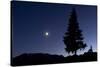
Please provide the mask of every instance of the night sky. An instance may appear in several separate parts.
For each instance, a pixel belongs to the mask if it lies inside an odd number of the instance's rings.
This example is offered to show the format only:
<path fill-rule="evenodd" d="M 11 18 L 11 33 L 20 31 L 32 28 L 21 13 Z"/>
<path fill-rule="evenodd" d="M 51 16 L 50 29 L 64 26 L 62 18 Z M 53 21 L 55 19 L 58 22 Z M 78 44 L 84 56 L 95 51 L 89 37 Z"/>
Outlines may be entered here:
<path fill-rule="evenodd" d="M 46 53 L 53 54 L 62 55 L 66 56 L 67 54 L 64 49 L 65 47 L 63 40 L 64 33 L 67 31 L 68 23 L 69 18 L 73 7 L 75 7 L 77 13 L 79 25 L 80 25 L 80 29 L 84 32 L 82 32 L 84 38 L 84 42 L 87 43 L 87 47 L 88 46 L 84 51 L 86 51 L 90 48 L 91 44 L 93 48 L 93 51 L 97 51 L 97 8 L 96 6 L 80 5 L 62 4 L 52 4 L 48 3 L 24 2 L 18 2 L 14 1 L 16 2 L 12 2 L 11 9 L 12 7 L 12 16 L 11 14 L 12 20 L 11 18 L 12 22 L 12 56 L 14 57 L 19 55 L 23 53 Z M 78 54 L 82 53 L 83 51 L 79 51 L 78 50 Z"/>

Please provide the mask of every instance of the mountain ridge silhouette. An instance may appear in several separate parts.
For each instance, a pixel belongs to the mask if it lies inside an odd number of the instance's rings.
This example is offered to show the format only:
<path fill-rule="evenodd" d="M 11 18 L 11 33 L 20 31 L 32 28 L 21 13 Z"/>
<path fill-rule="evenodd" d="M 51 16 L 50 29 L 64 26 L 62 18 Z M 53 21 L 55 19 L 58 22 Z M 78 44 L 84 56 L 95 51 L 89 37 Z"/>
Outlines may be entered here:
<path fill-rule="evenodd" d="M 25 53 L 20 55 L 13 58 L 12 59 L 11 65 L 14 66 L 19 66 L 30 65 L 34 65 L 47 64 L 51 64 L 64 63 L 78 62 L 82 62 L 93 61 L 97 61 L 97 52 L 85 52 L 84 54 L 80 55 L 76 55 L 64 57 L 63 55 L 54 55 L 43 53 Z"/>

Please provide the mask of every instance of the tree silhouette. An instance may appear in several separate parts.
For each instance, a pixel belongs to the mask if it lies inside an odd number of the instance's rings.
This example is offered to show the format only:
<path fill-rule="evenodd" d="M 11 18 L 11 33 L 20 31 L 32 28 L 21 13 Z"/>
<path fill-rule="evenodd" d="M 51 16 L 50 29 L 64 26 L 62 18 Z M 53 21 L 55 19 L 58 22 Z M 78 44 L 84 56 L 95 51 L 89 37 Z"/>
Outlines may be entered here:
<path fill-rule="evenodd" d="M 77 50 L 80 49 L 80 50 L 85 48 L 87 46 L 83 41 L 82 31 L 79 29 L 79 24 L 77 20 L 77 16 L 76 13 L 75 8 L 73 8 L 70 16 L 69 21 L 67 32 L 65 32 L 64 39 L 65 40 L 63 40 L 66 47 L 66 49 L 65 47 L 66 52 L 70 53 L 71 51 L 75 56 L 77 54 Z"/>
<path fill-rule="evenodd" d="M 90 53 L 94 52 L 93 51 L 93 49 L 91 45 L 90 48 L 88 51 Z"/>

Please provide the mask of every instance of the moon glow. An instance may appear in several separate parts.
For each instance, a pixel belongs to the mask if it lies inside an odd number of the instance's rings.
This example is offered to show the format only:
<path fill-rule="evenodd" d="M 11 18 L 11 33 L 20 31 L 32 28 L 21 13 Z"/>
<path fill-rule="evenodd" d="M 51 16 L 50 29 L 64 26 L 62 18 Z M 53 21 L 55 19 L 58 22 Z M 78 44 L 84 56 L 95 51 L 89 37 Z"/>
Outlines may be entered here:
<path fill-rule="evenodd" d="M 48 36 L 50 34 L 47 32 L 45 32 L 45 35 Z"/>

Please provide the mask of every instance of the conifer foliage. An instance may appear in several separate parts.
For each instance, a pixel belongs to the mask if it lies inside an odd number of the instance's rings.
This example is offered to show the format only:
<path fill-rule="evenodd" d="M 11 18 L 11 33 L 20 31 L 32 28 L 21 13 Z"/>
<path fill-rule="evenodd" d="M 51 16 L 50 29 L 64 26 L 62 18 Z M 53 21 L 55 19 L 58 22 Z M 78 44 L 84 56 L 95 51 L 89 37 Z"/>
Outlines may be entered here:
<path fill-rule="evenodd" d="M 77 16 L 75 8 L 73 8 L 71 14 L 69 18 L 69 22 L 67 30 L 65 33 L 64 38 L 64 40 L 63 40 L 66 47 L 66 49 L 65 47 L 66 52 L 70 53 L 71 51 L 75 56 L 77 54 L 77 50 L 79 50 L 80 48 L 80 50 L 85 48 L 87 46 L 83 41 L 84 37 L 83 39 L 82 31 L 79 27 L 79 24 L 77 20 Z"/>

